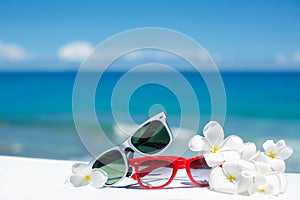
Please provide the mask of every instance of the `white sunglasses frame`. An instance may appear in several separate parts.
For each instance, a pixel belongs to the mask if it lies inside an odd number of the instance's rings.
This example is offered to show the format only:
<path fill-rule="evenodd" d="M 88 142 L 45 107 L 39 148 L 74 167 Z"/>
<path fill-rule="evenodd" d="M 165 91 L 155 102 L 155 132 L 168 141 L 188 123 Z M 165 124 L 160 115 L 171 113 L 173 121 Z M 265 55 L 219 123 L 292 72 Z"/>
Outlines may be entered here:
<path fill-rule="evenodd" d="M 137 152 L 142 155 L 145 156 L 153 155 L 154 156 L 162 152 L 170 146 L 173 140 L 173 136 L 171 131 L 167 123 L 166 118 L 167 117 L 165 113 L 161 112 L 150 118 L 141 124 L 133 133 L 128 139 L 118 146 L 109 149 L 105 151 L 100 154 L 88 164 L 92 168 L 94 167 L 93 166 L 102 156 L 111 151 L 116 150 L 120 152 L 124 161 L 125 167 L 125 172 L 124 174 L 119 180 L 112 184 L 104 184 L 107 186 L 115 185 L 116 184 L 123 180 L 126 176 L 130 176 L 131 174 L 131 168 L 129 165 L 128 159 L 129 159 L 126 154 L 129 152 L 132 153 L 129 157 L 133 157 L 133 152 Z M 156 153 L 152 154 L 143 153 L 134 146 L 131 141 L 133 135 L 141 128 L 147 124 L 153 121 L 159 121 L 163 124 L 167 131 L 169 135 L 170 139 L 169 143 L 166 146 Z"/>

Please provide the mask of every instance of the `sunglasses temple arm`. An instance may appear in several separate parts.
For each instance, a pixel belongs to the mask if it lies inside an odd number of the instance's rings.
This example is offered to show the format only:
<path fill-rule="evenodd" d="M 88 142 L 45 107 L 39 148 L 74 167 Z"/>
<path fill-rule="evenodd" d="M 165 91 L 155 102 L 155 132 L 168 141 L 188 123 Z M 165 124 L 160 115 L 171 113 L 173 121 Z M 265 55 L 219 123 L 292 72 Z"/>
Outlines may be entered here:
<path fill-rule="evenodd" d="M 126 148 L 125 150 L 125 154 L 128 154 L 127 158 L 128 160 L 132 159 L 134 155 L 134 151 L 130 148 Z M 133 169 L 128 163 L 128 171 L 126 175 L 126 177 L 130 177 L 132 174 Z"/>

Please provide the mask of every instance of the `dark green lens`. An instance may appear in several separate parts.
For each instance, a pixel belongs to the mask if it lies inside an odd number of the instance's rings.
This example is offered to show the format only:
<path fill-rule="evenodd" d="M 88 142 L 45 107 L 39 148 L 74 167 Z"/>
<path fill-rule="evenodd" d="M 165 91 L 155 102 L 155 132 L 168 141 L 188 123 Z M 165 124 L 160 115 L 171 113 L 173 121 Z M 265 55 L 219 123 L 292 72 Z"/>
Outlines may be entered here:
<path fill-rule="evenodd" d="M 106 172 L 108 176 L 108 181 L 107 179 L 106 185 L 111 185 L 115 183 L 121 179 L 127 172 L 126 171 L 126 167 L 124 159 L 120 152 L 117 150 L 113 150 L 106 153 L 96 160 L 92 167 L 93 168 L 98 168 Z"/>
<path fill-rule="evenodd" d="M 134 147 L 143 153 L 149 154 L 153 154 L 157 153 L 163 149 L 168 145 L 170 141 L 170 137 L 167 128 L 163 125 L 161 121 L 153 121 L 146 124 L 137 131 L 134 134 L 131 139 L 131 143 L 132 143 Z"/>

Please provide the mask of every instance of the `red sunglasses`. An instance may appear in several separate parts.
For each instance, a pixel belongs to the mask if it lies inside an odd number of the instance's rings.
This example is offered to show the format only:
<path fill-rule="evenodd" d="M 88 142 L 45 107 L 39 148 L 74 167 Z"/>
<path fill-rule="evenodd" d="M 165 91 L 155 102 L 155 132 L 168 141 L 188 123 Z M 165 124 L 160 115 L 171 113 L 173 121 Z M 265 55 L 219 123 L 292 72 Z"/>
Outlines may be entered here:
<path fill-rule="evenodd" d="M 208 186 L 208 176 L 210 168 L 207 164 L 203 156 L 199 156 L 187 159 L 182 157 L 174 156 L 151 156 L 147 157 L 136 158 L 130 159 L 129 164 L 135 169 L 135 173 L 131 177 L 136 180 L 137 180 L 140 186 L 147 189 L 157 189 L 162 188 L 170 184 L 175 177 L 178 169 L 186 169 L 188 176 L 193 183 L 198 186 L 204 187 Z"/>

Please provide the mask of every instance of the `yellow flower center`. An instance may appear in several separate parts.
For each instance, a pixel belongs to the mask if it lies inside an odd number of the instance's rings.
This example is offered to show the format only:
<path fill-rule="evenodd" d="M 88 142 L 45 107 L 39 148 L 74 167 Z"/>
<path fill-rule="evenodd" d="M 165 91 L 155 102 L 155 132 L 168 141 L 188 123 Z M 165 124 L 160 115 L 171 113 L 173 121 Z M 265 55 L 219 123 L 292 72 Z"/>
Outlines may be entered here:
<path fill-rule="evenodd" d="M 271 151 L 268 156 L 271 158 L 275 158 L 276 154 L 275 153 Z"/>
<path fill-rule="evenodd" d="M 91 180 L 91 176 L 90 175 L 86 175 L 84 178 L 84 179 L 85 182 L 89 182 Z"/>
<path fill-rule="evenodd" d="M 212 153 L 216 153 L 221 149 L 217 146 L 214 146 L 211 150 Z"/>
<path fill-rule="evenodd" d="M 260 193 L 265 193 L 265 189 L 262 188 L 260 189 L 259 190 Z"/>
<path fill-rule="evenodd" d="M 231 182 L 232 182 L 236 180 L 234 176 L 231 174 L 230 173 L 227 177 L 227 179 Z"/>

